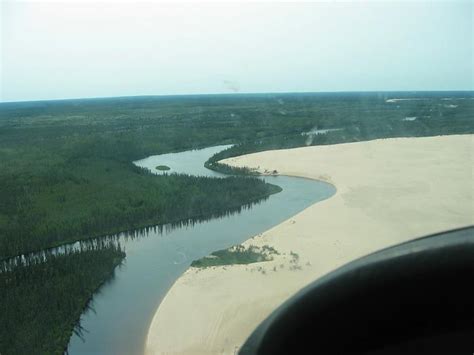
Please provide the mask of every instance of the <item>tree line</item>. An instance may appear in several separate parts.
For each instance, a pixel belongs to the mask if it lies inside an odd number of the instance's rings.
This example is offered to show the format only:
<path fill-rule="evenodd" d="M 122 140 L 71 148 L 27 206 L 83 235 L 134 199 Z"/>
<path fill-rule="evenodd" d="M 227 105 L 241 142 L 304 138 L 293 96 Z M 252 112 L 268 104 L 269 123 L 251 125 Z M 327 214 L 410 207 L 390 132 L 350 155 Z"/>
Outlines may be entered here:
<path fill-rule="evenodd" d="M 82 313 L 89 303 L 94 292 L 113 275 L 114 268 L 122 263 L 125 254 L 118 243 L 96 241 L 87 244 L 83 244 L 80 250 L 71 250 L 59 255 L 51 253 L 28 257 L 24 262 L 8 269 L 3 262 L 0 272 L 0 354 L 64 354 L 73 331 L 80 332 L 80 325 L 78 321 Z"/>

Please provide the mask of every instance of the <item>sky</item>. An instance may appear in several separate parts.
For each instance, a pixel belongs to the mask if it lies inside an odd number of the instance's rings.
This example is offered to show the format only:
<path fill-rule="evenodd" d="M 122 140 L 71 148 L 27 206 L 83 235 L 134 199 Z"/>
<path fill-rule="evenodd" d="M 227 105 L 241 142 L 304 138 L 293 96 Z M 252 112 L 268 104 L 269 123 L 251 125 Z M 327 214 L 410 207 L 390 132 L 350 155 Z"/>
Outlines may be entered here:
<path fill-rule="evenodd" d="M 55 1 L 51 2 L 0 0 L 0 101 L 11 101 L 120 96 L 226 93 L 281 92 L 474 90 L 473 21 L 474 6 L 472 1 L 389 1 L 261 2 L 179 2 Z"/>

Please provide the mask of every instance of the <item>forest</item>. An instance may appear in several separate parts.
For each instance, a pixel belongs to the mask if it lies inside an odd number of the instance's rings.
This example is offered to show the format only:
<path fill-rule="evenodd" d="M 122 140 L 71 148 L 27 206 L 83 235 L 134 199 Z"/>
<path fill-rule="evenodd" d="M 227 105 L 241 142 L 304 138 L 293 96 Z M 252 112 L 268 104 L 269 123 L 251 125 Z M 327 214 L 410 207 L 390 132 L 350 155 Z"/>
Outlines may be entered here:
<path fill-rule="evenodd" d="M 82 245 L 80 250 L 66 252 L 63 256 L 47 253 L 45 258 L 29 258 L 26 264 L 21 264 L 7 270 L 4 266 L 0 270 L 0 350 L 1 354 L 64 354 L 73 331 L 80 333 L 81 329 L 78 321 L 84 309 L 88 307 L 93 294 L 103 283 L 108 281 L 113 273 L 116 266 L 120 265 L 125 255 L 118 244 L 96 241 Z"/>
<path fill-rule="evenodd" d="M 128 165 L 107 161 L 76 162 L 61 178 L 58 173 L 51 178 L 37 176 L 30 180 L 26 178 L 23 186 L 15 197 L 10 194 L 18 185 L 20 177 L 3 181 L 2 190 L 11 199 L 5 199 L 2 205 L 4 215 L 7 222 L 3 225 L 0 242 L 1 258 L 54 246 L 67 242 L 126 231 L 155 224 L 173 223 L 183 220 L 217 214 L 249 203 L 279 191 L 278 187 L 267 184 L 256 178 L 249 179 L 227 178 L 212 179 L 182 175 L 156 176 L 144 169 Z M 55 178 L 61 180 L 51 181 Z"/>

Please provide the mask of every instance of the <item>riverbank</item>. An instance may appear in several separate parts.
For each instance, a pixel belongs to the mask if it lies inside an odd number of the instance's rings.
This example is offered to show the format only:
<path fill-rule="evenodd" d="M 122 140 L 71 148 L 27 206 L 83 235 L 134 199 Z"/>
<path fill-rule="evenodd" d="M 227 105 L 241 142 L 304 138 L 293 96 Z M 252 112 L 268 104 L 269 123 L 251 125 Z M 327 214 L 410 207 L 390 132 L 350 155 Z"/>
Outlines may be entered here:
<path fill-rule="evenodd" d="M 346 262 L 381 248 L 423 235 L 474 223 L 473 191 L 474 135 L 454 135 L 423 138 L 403 138 L 376 140 L 365 142 L 269 151 L 228 159 L 223 162 L 233 166 L 257 168 L 261 171 L 277 170 L 280 174 L 318 179 L 334 184 L 338 191 L 332 198 L 315 204 L 281 224 L 247 241 L 244 245 L 271 246 L 279 252 L 272 261 L 251 264 L 215 267 L 204 269 L 191 268 L 177 280 L 166 296 L 155 315 L 149 330 L 146 345 L 146 354 L 167 353 L 198 354 L 233 353 L 253 330 L 272 310 L 305 285 Z"/>

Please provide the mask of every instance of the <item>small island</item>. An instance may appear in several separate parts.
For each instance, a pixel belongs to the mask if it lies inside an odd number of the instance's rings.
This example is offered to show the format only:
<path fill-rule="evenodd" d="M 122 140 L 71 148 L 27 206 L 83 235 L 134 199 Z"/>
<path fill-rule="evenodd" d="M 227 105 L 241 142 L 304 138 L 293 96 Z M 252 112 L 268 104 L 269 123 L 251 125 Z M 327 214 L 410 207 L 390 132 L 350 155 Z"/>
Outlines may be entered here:
<path fill-rule="evenodd" d="M 160 165 L 156 166 L 156 169 L 160 171 L 166 171 L 170 170 L 170 167 L 165 165 Z"/>

